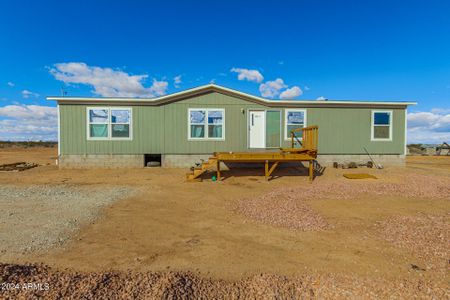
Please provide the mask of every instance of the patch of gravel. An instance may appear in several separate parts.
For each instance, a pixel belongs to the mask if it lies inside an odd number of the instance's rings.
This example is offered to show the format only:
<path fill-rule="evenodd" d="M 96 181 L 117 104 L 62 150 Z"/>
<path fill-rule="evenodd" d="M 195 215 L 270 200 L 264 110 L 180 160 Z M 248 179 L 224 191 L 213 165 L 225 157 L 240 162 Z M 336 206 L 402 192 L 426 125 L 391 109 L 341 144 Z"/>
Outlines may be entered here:
<path fill-rule="evenodd" d="M 448 272 L 450 261 L 450 213 L 442 215 L 398 216 L 377 222 L 375 225 L 380 235 L 380 237 L 400 248 L 404 249 L 426 262 L 425 270 L 434 270 Z"/>
<path fill-rule="evenodd" d="M 323 217 L 310 206 L 307 202 L 300 199 L 294 194 L 288 193 L 281 193 L 274 191 L 256 198 L 242 199 L 236 202 L 233 208 L 234 211 L 259 222 L 286 228 L 307 231 L 318 231 L 328 229 L 329 225 Z"/>
<path fill-rule="evenodd" d="M 315 231 L 328 229 L 330 226 L 323 217 L 308 204 L 307 200 L 324 199 L 354 199 L 359 196 L 394 196 L 412 198 L 450 199 L 450 178 L 421 174 L 408 174 L 408 176 L 398 176 L 396 182 L 389 182 L 382 180 L 375 181 L 371 180 L 351 180 L 343 179 L 331 181 L 322 181 L 318 179 L 312 184 L 306 184 L 288 188 L 282 187 L 275 189 L 271 192 L 258 197 L 241 199 L 237 200 L 232 206 L 232 210 L 249 218 L 265 224 L 305 231 Z"/>
<path fill-rule="evenodd" d="M 309 186 L 305 185 L 293 188 L 279 188 L 278 193 L 294 193 L 299 199 L 353 199 L 357 196 L 361 195 L 378 196 L 397 196 L 409 198 L 421 198 L 444 199 L 450 200 L 450 178 L 431 175 L 417 174 L 411 173 L 406 176 L 404 175 L 398 178 L 397 182 L 387 182 L 383 180 L 350 180 L 342 178 L 338 181 L 322 181 L 318 180 Z"/>
<path fill-rule="evenodd" d="M 296 198 L 304 200 L 325 199 L 353 199 L 357 196 L 363 195 L 374 196 L 396 196 L 408 198 L 420 198 L 443 199 L 450 200 L 450 177 L 440 177 L 432 175 L 416 174 L 411 173 L 406 176 L 404 174 L 398 178 L 397 182 L 389 182 L 382 180 L 350 180 L 342 178 L 338 180 L 328 181 L 321 181 L 319 178 L 311 184 L 300 185 L 297 187 L 275 189 L 273 192 L 280 196 L 293 194 Z"/>
<path fill-rule="evenodd" d="M 15 298 L 26 299 L 35 298 L 58 299 L 64 298 L 71 299 L 312 299 L 444 299 L 448 299 L 449 293 L 449 287 L 448 282 L 443 281 L 419 280 L 391 280 L 380 278 L 362 278 L 353 276 L 329 274 L 325 275 L 303 275 L 289 278 L 277 275 L 263 274 L 252 276 L 235 282 L 205 278 L 191 272 L 126 273 L 120 272 L 90 273 L 71 273 L 67 271 L 55 271 L 48 267 L 40 265 L 22 265 L 0 264 L 0 277 L 2 282 L 6 283 L 5 288 L 0 289 L 0 298 Z"/>
<path fill-rule="evenodd" d="M 66 185 L 58 185 L 10 186 L 0 185 L 0 258 L 12 257 L 34 251 L 46 250 L 54 246 L 61 245 L 67 240 L 74 231 L 84 224 L 92 222 L 98 215 L 101 208 L 125 197 L 129 196 L 132 192 L 131 188 L 102 186 L 77 187 Z"/>

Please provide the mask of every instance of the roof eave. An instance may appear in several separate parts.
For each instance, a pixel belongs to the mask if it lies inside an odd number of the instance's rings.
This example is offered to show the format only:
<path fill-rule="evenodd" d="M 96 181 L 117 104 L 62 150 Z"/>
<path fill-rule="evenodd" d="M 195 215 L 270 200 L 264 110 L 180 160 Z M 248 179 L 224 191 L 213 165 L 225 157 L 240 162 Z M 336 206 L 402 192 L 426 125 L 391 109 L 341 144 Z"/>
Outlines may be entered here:
<path fill-rule="evenodd" d="M 236 97 L 252 102 L 272 107 L 277 106 L 318 106 L 323 107 L 366 106 L 372 107 L 377 106 L 395 106 L 404 107 L 410 105 L 416 105 L 417 102 L 400 101 L 396 102 L 357 101 L 315 100 L 272 100 L 266 99 L 241 92 L 224 87 L 211 84 L 171 94 L 153 98 L 123 98 L 117 97 L 113 98 L 103 97 L 63 97 L 53 96 L 47 97 L 47 100 L 70 104 L 84 104 L 107 103 L 141 105 L 152 105 L 156 106 L 178 101 L 196 96 L 213 92 L 217 92 Z"/>

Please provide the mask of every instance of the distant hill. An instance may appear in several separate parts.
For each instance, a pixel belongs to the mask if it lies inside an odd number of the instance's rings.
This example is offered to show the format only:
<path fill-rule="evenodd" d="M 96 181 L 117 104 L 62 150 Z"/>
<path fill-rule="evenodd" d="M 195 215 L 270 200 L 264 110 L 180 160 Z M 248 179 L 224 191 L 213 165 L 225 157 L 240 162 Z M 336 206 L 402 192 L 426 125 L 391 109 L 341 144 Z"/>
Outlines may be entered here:
<path fill-rule="evenodd" d="M 57 142 L 51 141 L 0 141 L 0 148 L 22 148 L 43 147 L 49 147 L 49 148 L 57 146 Z"/>

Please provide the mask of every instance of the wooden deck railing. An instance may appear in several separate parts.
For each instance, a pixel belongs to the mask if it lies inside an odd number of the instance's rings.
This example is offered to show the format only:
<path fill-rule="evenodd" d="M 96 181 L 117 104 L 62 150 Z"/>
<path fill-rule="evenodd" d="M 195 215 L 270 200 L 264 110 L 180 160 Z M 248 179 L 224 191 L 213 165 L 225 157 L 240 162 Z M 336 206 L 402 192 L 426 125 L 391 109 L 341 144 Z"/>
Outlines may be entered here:
<path fill-rule="evenodd" d="M 291 131 L 291 148 L 295 148 L 295 141 L 299 139 L 298 138 L 295 133 L 300 131 L 302 132 L 301 139 L 302 137 L 301 144 L 301 148 L 306 150 L 313 151 L 317 151 L 318 141 L 318 126 L 309 126 L 307 127 L 295 129 Z"/>

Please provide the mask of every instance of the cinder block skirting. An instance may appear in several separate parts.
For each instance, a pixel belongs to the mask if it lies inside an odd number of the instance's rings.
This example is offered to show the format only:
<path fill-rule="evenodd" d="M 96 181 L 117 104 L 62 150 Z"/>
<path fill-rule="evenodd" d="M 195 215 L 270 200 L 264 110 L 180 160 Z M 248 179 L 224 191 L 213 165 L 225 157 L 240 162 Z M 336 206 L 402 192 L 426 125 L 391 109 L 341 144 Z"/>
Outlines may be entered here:
<path fill-rule="evenodd" d="M 195 165 L 195 163 L 199 163 L 203 160 L 206 161 L 213 155 L 211 154 L 163 154 L 162 157 L 162 167 L 171 168 L 188 168 Z M 222 168 L 225 165 L 221 165 Z"/>
<path fill-rule="evenodd" d="M 128 168 L 142 168 L 144 165 L 144 155 L 122 155 L 116 154 L 118 155 L 61 155 L 58 160 L 59 167 L 62 168 Z"/>
<path fill-rule="evenodd" d="M 328 154 L 330 155 L 324 154 L 326 155 L 318 155 L 317 161 L 324 166 L 332 166 L 333 162 L 344 163 L 348 163 L 352 162 L 359 163 L 366 163 L 371 160 L 367 154 L 359 155 L 346 155 Z M 405 166 L 405 155 L 397 155 L 391 154 L 393 155 L 371 155 L 375 162 L 384 166 Z"/>
<path fill-rule="evenodd" d="M 144 155 L 61 155 L 58 162 L 60 168 L 140 168 L 144 167 Z M 162 156 L 162 167 L 171 168 L 188 168 L 195 165 L 195 163 L 200 163 L 202 159 L 207 161 L 211 154 L 166 154 Z M 359 163 L 366 163 L 370 160 L 368 156 L 364 155 L 318 155 L 318 162 L 324 166 L 331 166 L 333 162 L 344 163 L 354 162 Z M 372 155 L 375 162 L 387 166 L 405 166 L 405 155 Z M 256 167 L 255 164 L 230 164 L 229 167 L 234 168 Z M 221 164 L 221 168 L 225 170 L 229 168 L 225 164 Z M 291 165 L 288 163 L 284 163 L 281 167 Z"/>

